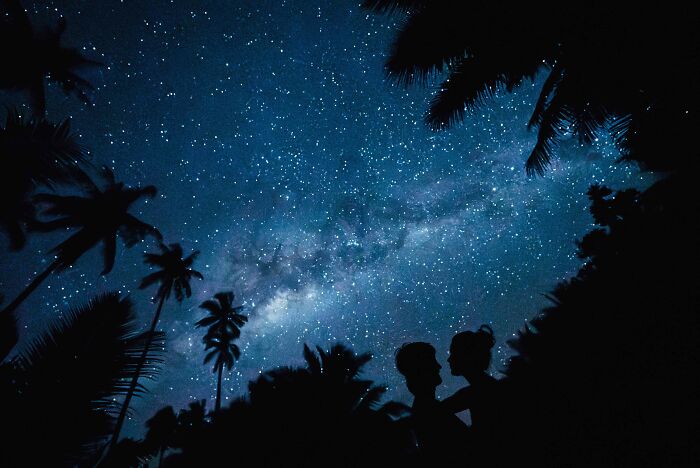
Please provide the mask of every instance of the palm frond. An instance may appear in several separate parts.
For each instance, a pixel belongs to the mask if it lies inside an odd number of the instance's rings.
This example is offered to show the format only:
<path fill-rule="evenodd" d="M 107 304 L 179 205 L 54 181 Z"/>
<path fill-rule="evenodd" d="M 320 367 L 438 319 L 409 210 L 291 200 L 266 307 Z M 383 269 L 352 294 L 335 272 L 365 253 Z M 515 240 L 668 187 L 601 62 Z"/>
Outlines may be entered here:
<path fill-rule="evenodd" d="M 410 12 L 419 10 L 430 3 L 426 0 L 362 0 L 361 8 L 373 11 L 377 13 L 392 13 L 398 10 L 399 11 Z"/>
<path fill-rule="evenodd" d="M 113 268 L 115 260 L 116 254 L 116 233 L 103 239 L 103 258 L 104 266 L 101 275 L 107 275 Z"/>
<path fill-rule="evenodd" d="M 13 311 L 9 313 L 4 313 L 0 314 L 0 361 L 2 363 L 18 342 L 19 335 L 18 335 L 16 319 Z M 0 303 L 2 300 L 0 297 Z"/>
<path fill-rule="evenodd" d="M 415 83 L 424 84 L 433 76 L 443 71 L 455 62 L 469 55 L 464 40 L 464 29 L 462 20 L 454 15 L 445 14 L 445 9 L 436 7 L 423 9 L 420 14 L 410 16 L 401 27 L 392 46 L 385 66 L 386 72 L 389 78 L 405 86 Z"/>
<path fill-rule="evenodd" d="M 95 298 L 84 306 L 70 312 L 50 326 L 46 332 L 29 343 L 17 360 L 20 390 L 17 394 L 21 401 L 23 423 L 17 423 L 17 427 L 31 428 L 33 441 L 40 436 L 45 450 L 51 450 L 58 457 L 79 457 L 88 446 L 93 447 L 110 434 L 114 423 L 115 397 L 126 394 L 130 378 L 134 376 L 144 344 L 144 336 L 135 334 L 136 324 L 132 303 L 127 299 L 120 299 L 116 292 Z M 158 333 L 148 351 L 149 362 L 145 375 L 154 375 L 164 343 L 164 336 Z M 71 421 L 70 425 L 65 426 L 65 421 Z"/>
<path fill-rule="evenodd" d="M 153 226 L 139 220 L 130 214 L 124 215 L 122 223 L 119 228 L 119 233 L 127 247 L 131 247 L 143 240 L 149 235 L 159 241 L 161 241 L 163 237 L 159 230 Z"/>
<path fill-rule="evenodd" d="M 215 316 L 208 316 L 196 322 L 195 325 L 197 328 L 206 327 L 211 325 L 219 321 L 219 318 Z"/>
<path fill-rule="evenodd" d="M 143 289 L 163 280 L 164 276 L 164 271 L 157 271 L 146 276 L 142 279 L 139 285 L 139 289 Z"/>
<path fill-rule="evenodd" d="M 221 309 L 229 309 L 232 305 L 234 298 L 234 293 L 230 291 L 224 292 L 218 292 L 213 296 L 218 300 L 221 305 Z"/>
<path fill-rule="evenodd" d="M 572 118 L 570 110 L 562 101 L 559 94 L 552 99 L 552 100 L 543 112 L 541 121 L 539 125 L 538 138 L 536 144 L 526 162 L 526 170 L 529 175 L 537 174 L 543 175 L 549 165 L 555 149 L 557 140 L 562 136 L 565 131 L 565 127 L 571 122 Z"/>
<path fill-rule="evenodd" d="M 556 91 L 556 88 L 563 78 L 563 69 L 560 64 L 555 64 L 544 83 L 539 95 L 532 114 L 527 125 L 528 129 L 539 126 L 542 120 L 543 113 L 547 106 L 551 98 Z"/>
<path fill-rule="evenodd" d="M 304 344 L 303 353 L 304 358 L 310 371 L 314 374 L 321 374 L 321 363 L 318 357 L 308 346 L 309 345 Z"/>
<path fill-rule="evenodd" d="M 371 411 L 377 409 L 381 400 L 383 396 L 386 392 L 387 388 L 383 386 L 375 386 L 370 387 L 358 405 L 357 410 L 361 412 L 366 412 Z"/>
<path fill-rule="evenodd" d="M 440 89 L 432 99 L 425 119 L 427 124 L 434 130 L 440 130 L 446 128 L 463 119 L 465 115 L 486 104 L 500 89 L 511 90 L 521 84 L 524 79 L 533 79 L 538 70 L 542 65 L 541 60 L 536 56 L 529 56 L 523 54 L 517 62 L 506 64 L 479 56 L 475 56 L 462 59 L 451 69 L 448 79 L 442 84 Z"/>
<path fill-rule="evenodd" d="M 212 300 L 205 300 L 200 306 L 200 308 L 204 309 L 214 315 L 218 316 L 223 314 L 223 310 L 219 302 Z"/>

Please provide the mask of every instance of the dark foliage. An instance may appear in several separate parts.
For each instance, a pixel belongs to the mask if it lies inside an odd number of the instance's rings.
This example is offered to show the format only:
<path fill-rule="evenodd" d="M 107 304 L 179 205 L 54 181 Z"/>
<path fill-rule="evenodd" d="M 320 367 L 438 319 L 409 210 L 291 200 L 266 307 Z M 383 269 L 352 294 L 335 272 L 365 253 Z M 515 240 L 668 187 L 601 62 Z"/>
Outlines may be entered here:
<path fill-rule="evenodd" d="M 528 126 L 538 129 L 538 140 L 525 166 L 529 173 L 544 173 L 562 137 L 573 134 L 582 142 L 591 142 L 604 130 L 611 129 L 625 159 L 636 161 L 651 170 L 669 170 L 683 168 L 696 161 L 695 153 L 688 153 L 694 128 L 698 127 L 698 86 L 697 73 L 698 15 L 696 9 L 681 3 L 627 5 L 593 2 L 574 6 L 568 3 L 487 2 L 473 3 L 434 1 L 368 1 L 362 3 L 366 8 L 379 12 L 403 11 L 405 20 L 397 33 L 386 64 L 387 76 L 402 84 L 423 83 L 443 73 L 449 74 L 436 92 L 426 116 L 427 125 L 436 130 L 449 127 L 501 90 L 509 91 L 542 72 L 548 75 Z M 662 130 L 665 138 L 654 138 Z"/>
<path fill-rule="evenodd" d="M 136 334 L 135 316 L 131 302 L 113 293 L 95 298 L 86 305 L 66 314 L 41 335 L 23 349 L 16 358 L 2 366 L 2 378 L 0 384 L 2 410 L 4 427 L 13 429 L 5 432 L 2 459 L 4 466 L 70 466 L 87 460 L 112 431 L 117 408 L 113 399 L 125 393 L 145 343 L 145 334 Z M 154 374 L 164 345 L 164 335 L 160 332 L 152 341 L 148 349 L 149 359 L 144 372 L 150 376 Z"/>
<path fill-rule="evenodd" d="M 87 69 L 102 65 L 100 63 L 86 58 L 76 49 L 63 46 L 61 40 L 66 28 L 66 22 L 62 17 L 55 27 L 38 30 L 33 27 L 19 0 L 1 0 L 0 5 L 0 58 L 2 65 L 0 76 L 0 89 L 23 91 L 29 94 L 33 110 L 39 117 L 44 115 L 46 106 L 45 87 L 46 79 L 59 86 L 67 94 L 76 94 L 83 102 L 88 102 L 88 94 L 94 87 L 79 74 Z"/>
<path fill-rule="evenodd" d="M 362 367 L 371 359 L 368 354 L 357 355 L 348 348 L 337 344 L 328 351 L 317 348 L 317 353 L 304 346 L 305 368 L 279 368 L 264 373 L 249 385 L 249 397 L 236 399 L 230 406 L 212 414 L 205 421 L 203 405 L 191 405 L 191 410 L 179 413 L 175 430 L 165 431 L 174 435 L 170 441 L 160 443 L 176 449 L 162 461 L 165 467 L 216 465 L 231 458 L 230 451 L 222 448 L 235 444 L 236 448 L 235 463 L 243 465 L 270 466 L 373 466 L 389 460 L 389 455 L 396 455 L 393 434 L 392 415 L 398 415 L 406 409 L 403 405 L 391 402 L 380 406 L 379 402 L 385 389 L 359 377 Z M 143 441 L 144 447 L 148 445 L 148 437 Z M 167 408 L 164 414 L 171 414 Z"/>
<path fill-rule="evenodd" d="M 32 221 L 32 229 L 44 232 L 69 229 L 79 230 L 51 251 L 56 254 L 53 262 L 41 273 L 9 304 L 0 313 L 12 313 L 53 271 L 61 271 L 71 266 L 86 252 L 102 241 L 103 247 L 104 269 L 102 273 L 104 276 L 112 270 L 116 255 L 116 238 L 120 236 L 127 247 L 132 247 L 149 235 L 161 240 L 162 236 L 156 228 L 141 221 L 129 213 L 130 208 L 136 201 L 144 196 L 155 197 L 156 189 L 152 186 L 141 188 L 126 188 L 123 183 L 117 183 L 111 170 L 103 168 L 102 174 L 107 182 L 107 188 L 101 189 L 86 177 L 88 196 L 67 196 L 46 193 L 35 195 L 34 200 L 42 206 L 43 214 L 54 219 L 47 221 Z"/>
<path fill-rule="evenodd" d="M 2 202 L 0 209 L 0 227 L 10 239 L 11 248 L 16 251 L 24 246 L 26 225 L 34 222 L 36 211 L 31 195 L 39 187 L 53 189 L 57 186 L 75 182 L 84 183 L 88 178 L 80 166 L 86 164 L 86 151 L 78 144 L 76 136 L 71 132 L 69 119 L 55 125 L 41 118 L 24 119 L 15 111 L 8 111 L 5 127 L 0 128 L 0 156 L 3 162 L 3 170 L 0 174 L 0 198 Z"/>
<path fill-rule="evenodd" d="M 73 265 L 80 256 L 101 242 L 103 243 L 104 268 L 102 274 L 108 274 L 113 268 L 116 252 L 116 241 L 119 236 L 127 247 L 132 247 L 149 235 L 161 241 L 162 237 L 156 228 L 137 219 L 129 211 L 134 203 L 143 197 L 153 198 L 158 190 L 153 186 L 134 188 L 127 187 L 121 182 L 116 182 L 113 172 L 107 168 L 103 168 L 102 176 L 106 183 L 104 190 L 92 183 L 86 196 L 68 196 L 49 194 L 39 194 L 34 197 L 42 208 L 43 215 L 54 218 L 49 221 L 41 221 L 34 223 L 34 229 L 43 232 L 48 232 L 70 228 L 79 229 L 76 233 L 53 249 L 57 257 L 59 271 Z"/>
<path fill-rule="evenodd" d="M 190 268 L 199 254 L 199 251 L 195 251 L 187 257 L 183 258 L 183 250 L 179 243 L 167 245 L 160 243 L 161 254 L 145 254 L 144 260 L 147 265 L 158 268 L 159 270 L 143 278 L 139 286 L 140 290 L 146 288 L 158 282 L 159 287 L 156 297 L 168 299 L 174 289 L 176 300 L 180 303 L 185 297 L 190 297 L 192 293 L 190 283 L 192 277 L 203 279 L 201 273 Z"/>
<path fill-rule="evenodd" d="M 678 175 L 658 183 L 644 193 L 628 190 L 614 193 L 605 187 L 595 186 L 590 188 L 591 211 L 599 228 L 587 234 L 579 244 L 579 255 L 588 261 L 576 277 L 559 285 L 551 295 L 553 306 L 546 309 L 511 344 L 519 353 L 510 361 L 507 370 L 509 388 L 505 402 L 512 406 L 506 426 L 514 431 L 508 438 L 509 444 L 522 443 L 522 449 L 518 453 L 519 463 L 537 462 L 538 466 L 688 466 L 699 455 L 694 436 L 699 410 L 694 375 L 699 359 L 700 330 L 698 316 L 698 274 L 693 274 L 698 258 L 698 205 L 689 176 Z"/>

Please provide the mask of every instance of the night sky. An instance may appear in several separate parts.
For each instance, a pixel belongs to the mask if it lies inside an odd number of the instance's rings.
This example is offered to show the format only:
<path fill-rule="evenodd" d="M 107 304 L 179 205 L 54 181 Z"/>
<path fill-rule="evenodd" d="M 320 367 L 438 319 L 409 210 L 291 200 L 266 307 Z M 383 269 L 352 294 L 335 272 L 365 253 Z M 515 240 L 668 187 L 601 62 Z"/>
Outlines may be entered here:
<path fill-rule="evenodd" d="M 507 340 L 548 301 L 542 295 L 576 271 L 582 262 L 575 255 L 575 240 L 592 227 L 585 192 L 592 182 L 619 188 L 647 184 L 635 167 L 614 164 L 617 156 L 605 138 L 590 148 L 565 140 L 551 169 L 544 177 L 526 177 L 523 164 L 536 138 L 524 128 L 542 82 L 529 83 L 512 94 L 503 93 L 462 124 L 442 133 L 431 132 L 422 122 L 433 89 L 395 87 L 383 77 L 383 64 L 397 20 L 360 11 L 356 1 L 255 1 L 73 0 L 24 3 L 35 23 L 54 22 L 61 14 L 67 18 L 66 43 L 83 47 L 86 56 L 103 61 L 107 67 L 87 75 L 98 87 L 88 107 L 52 88 L 48 93 L 48 116 L 55 121 L 69 116 L 96 164 L 112 166 L 118 178 L 131 185 L 156 184 L 159 196 L 134 210 L 142 220 L 158 226 L 167 241 L 202 251 L 195 266 L 206 278 L 193 284 L 193 297 L 179 306 L 173 299 L 165 305 L 160 327 L 168 333 L 166 361 L 159 379 L 149 385 L 150 393 L 134 403 L 135 415 L 125 433 L 141 435 L 143 422 L 162 406 L 185 407 L 189 401 L 214 397 L 216 381 L 209 365 L 203 365 L 203 331 L 192 326 L 203 314 L 197 306 L 220 290 L 233 290 L 250 318 L 238 343 L 243 353 L 233 372 L 225 374 L 224 397 L 240 394 L 261 371 L 282 364 L 301 364 L 303 342 L 324 346 L 339 341 L 375 355 L 365 375 L 389 386 L 389 397 L 411 403 L 393 363 L 394 350 L 404 342 L 420 340 L 433 343 L 444 366 L 441 398 L 465 383 L 450 375 L 445 360 L 452 334 L 491 323 L 498 340 L 492 368 L 496 376 L 508 354 Z M 115 289 L 134 298 L 145 329 L 153 314 L 152 291 L 137 291 L 138 281 L 149 272 L 141 255 L 157 248 L 152 239 L 128 251 L 120 245 L 114 272 L 103 278 L 99 248 L 84 255 L 72 269 L 49 278 L 17 312 L 26 337 L 42 331 L 50 320 L 97 293 Z M 22 253 L 8 253 L 6 239 L 1 239 L 0 289 L 8 301 L 52 259 L 46 253 L 69 233 L 33 236 Z M 21 96 L 0 94 L 1 104 L 20 104 Z"/>

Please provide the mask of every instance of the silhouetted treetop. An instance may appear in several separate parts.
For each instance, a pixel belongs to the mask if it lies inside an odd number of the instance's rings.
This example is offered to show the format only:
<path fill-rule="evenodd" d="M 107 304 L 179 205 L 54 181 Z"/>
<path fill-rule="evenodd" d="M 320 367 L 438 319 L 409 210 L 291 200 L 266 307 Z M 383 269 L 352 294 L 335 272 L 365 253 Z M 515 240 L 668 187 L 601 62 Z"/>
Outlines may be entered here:
<path fill-rule="evenodd" d="M 202 274 L 191 267 L 200 252 L 195 250 L 188 256 L 183 259 L 183 250 L 180 244 L 176 243 L 167 245 L 160 242 L 159 247 L 162 253 L 158 254 L 153 254 L 149 253 L 144 255 L 144 263 L 161 269 L 144 277 L 138 288 L 143 289 L 158 282 L 160 285 L 157 293 L 157 297 L 165 296 L 166 300 L 174 289 L 176 299 L 181 302 L 186 297 L 190 297 L 192 292 L 190 282 L 192 277 L 203 279 Z"/>
<path fill-rule="evenodd" d="M 101 66 L 99 62 L 85 58 L 77 49 L 63 46 L 61 42 L 62 36 L 66 29 L 66 22 L 64 18 L 60 19 L 55 27 L 38 30 L 33 27 L 19 0 L 3 0 L 0 4 L 0 61 L 3 65 L 3 71 L 0 75 L 0 88 L 4 89 L 25 91 L 29 93 L 32 107 L 37 115 L 44 116 L 46 103 L 45 90 L 45 79 L 55 83 L 67 94 L 76 94 L 83 102 L 88 102 L 88 94 L 93 88 L 89 81 L 80 76 L 80 72 L 90 67 Z"/>
<path fill-rule="evenodd" d="M 436 92 L 426 115 L 426 123 L 435 130 L 447 128 L 486 102 L 499 90 L 510 91 L 541 73 L 547 75 L 528 126 L 538 130 L 537 142 L 527 161 L 527 172 L 542 174 L 548 166 L 560 139 L 572 134 L 584 143 L 591 143 L 605 130 L 610 130 L 625 159 L 634 160 L 653 170 L 670 170 L 685 166 L 696 156 L 687 154 L 689 136 L 697 125 L 698 82 L 696 76 L 698 32 L 696 27 L 698 16 L 694 10 L 680 3 L 639 5 L 633 9 L 625 4 L 588 3 L 573 11 L 570 3 L 519 3 L 487 2 L 466 4 L 446 1 L 364 1 L 364 7 L 381 12 L 402 11 L 405 17 L 392 44 L 386 66 L 388 77 L 401 84 L 425 83 L 444 72 L 448 75 Z"/>
<path fill-rule="evenodd" d="M 67 196 L 51 194 L 38 194 L 34 199 L 42 208 L 42 215 L 55 219 L 33 223 L 33 229 L 46 232 L 71 228 L 79 229 L 76 233 L 53 249 L 59 262 L 58 269 L 64 269 L 71 265 L 85 252 L 100 242 L 104 243 L 104 267 L 102 274 L 108 274 L 113 268 L 116 252 L 116 240 L 118 235 L 127 247 L 131 247 L 149 235 L 159 240 L 163 239 L 160 232 L 154 227 L 141 221 L 129 213 L 131 206 L 142 197 L 154 198 L 157 189 L 153 186 L 134 188 L 126 187 L 124 183 L 116 181 L 111 170 L 103 168 L 102 175 L 106 182 L 105 188 L 100 188 L 93 182 L 87 191 L 87 196 Z"/>
<path fill-rule="evenodd" d="M 58 185 L 73 183 L 86 184 L 89 179 L 80 166 L 87 166 L 86 151 L 77 141 L 75 134 L 71 132 L 69 119 L 65 120 L 59 124 L 53 124 L 41 118 L 26 119 L 21 117 L 15 110 L 8 110 L 5 126 L 0 128 L 0 156 L 4 168 L 0 175 L 0 197 L 2 204 L 0 210 L 0 226 L 9 236 L 12 250 L 20 249 L 25 243 L 25 225 L 31 225 L 35 218 L 35 207 L 30 195 L 39 187 L 54 189 Z"/>

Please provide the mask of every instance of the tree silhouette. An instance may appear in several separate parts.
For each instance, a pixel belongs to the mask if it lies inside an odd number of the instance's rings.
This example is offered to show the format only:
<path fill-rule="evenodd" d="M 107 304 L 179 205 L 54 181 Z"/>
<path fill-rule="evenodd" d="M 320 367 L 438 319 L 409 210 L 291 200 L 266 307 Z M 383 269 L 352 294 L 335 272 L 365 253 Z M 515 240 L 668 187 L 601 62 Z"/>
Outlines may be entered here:
<path fill-rule="evenodd" d="M 148 447 L 153 451 L 158 454 L 158 466 L 161 466 L 164 453 L 171 445 L 177 430 L 178 419 L 172 407 L 168 406 L 158 411 L 152 418 L 146 421 L 147 433 L 143 444 Z"/>
<path fill-rule="evenodd" d="M 695 175 L 683 173 L 659 182 L 643 193 L 633 190 L 613 191 L 605 187 L 592 186 L 589 192 L 592 214 L 599 227 L 586 235 L 579 244 L 579 256 L 587 261 L 575 277 L 559 285 L 549 297 L 553 303 L 510 343 L 518 353 L 510 359 L 506 372 L 508 384 L 508 431 L 498 438 L 508 440 L 508 452 L 519 454 L 519 462 L 525 465 L 554 466 L 691 466 L 700 454 L 691 434 L 700 412 L 695 395 L 694 370 L 700 356 L 700 321 L 697 314 L 698 294 L 698 276 L 688 272 L 694 270 L 698 256 L 697 225 L 698 202 L 687 189 Z"/>
<path fill-rule="evenodd" d="M 232 291 L 216 293 L 213 300 L 207 300 L 199 306 L 208 311 L 209 315 L 196 323 L 196 327 L 209 327 L 203 339 L 205 346 L 205 351 L 209 351 L 205 357 L 204 364 L 208 363 L 214 359 L 213 371 L 217 373 L 217 391 L 215 407 L 215 411 L 220 410 L 222 373 L 225 366 L 227 370 L 233 369 L 234 361 L 240 358 L 240 351 L 237 345 L 232 342 L 240 337 L 240 329 L 248 320 L 247 316 L 240 314 L 244 306 L 233 307 L 234 295 Z"/>
<path fill-rule="evenodd" d="M 154 197 L 157 189 L 152 185 L 141 188 L 126 188 L 122 182 L 117 183 L 111 170 L 104 168 L 102 173 L 107 182 L 106 188 L 101 190 L 92 182 L 86 196 L 65 196 L 53 194 L 39 194 L 34 197 L 37 202 L 45 206 L 44 213 L 56 218 L 46 222 L 38 221 L 33 222 L 33 229 L 44 232 L 74 228 L 79 230 L 52 250 L 55 254 L 55 260 L 40 274 L 6 307 L 2 313 L 13 312 L 54 270 L 59 272 L 72 265 L 86 252 L 99 243 L 103 243 L 104 268 L 102 274 L 107 275 L 113 268 L 116 252 L 116 240 L 119 235 L 128 249 L 149 235 L 161 240 L 162 236 L 156 228 L 141 221 L 128 212 L 135 201 L 145 196 Z"/>
<path fill-rule="evenodd" d="M 146 341 L 150 339 L 148 350 L 149 365 L 141 371 L 153 376 L 160 361 L 159 353 L 164 344 L 164 336 L 161 332 L 152 337 L 135 333 L 135 316 L 132 304 L 128 299 L 120 299 L 116 292 L 94 298 L 85 305 L 65 314 L 51 325 L 47 331 L 32 340 L 17 357 L 2 366 L 6 373 L 0 381 L 2 414 L 4 427 L 13 428 L 4 435 L 3 461 L 10 467 L 29 463 L 36 466 L 73 466 L 88 460 L 102 440 L 112 432 L 117 408 L 115 398 L 125 394 L 128 388 L 127 382 L 134 374 Z"/>
<path fill-rule="evenodd" d="M 74 182 L 84 183 L 88 179 L 80 166 L 86 164 L 86 152 L 78 143 L 75 135 L 71 131 L 68 118 L 56 126 L 43 119 L 24 119 L 16 111 L 10 110 L 7 115 L 5 126 L 0 128 L 0 156 L 3 160 L 5 168 L 0 175 L 0 198 L 3 202 L 0 208 L 0 227 L 8 235 L 12 250 L 18 250 L 24 246 L 26 239 L 24 225 L 34 222 L 36 209 L 30 196 L 38 186 L 53 189 L 58 185 Z"/>
<path fill-rule="evenodd" d="M 93 89 L 92 85 L 79 75 L 82 70 L 101 65 L 100 63 L 86 58 L 75 48 L 64 47 L 61 43 L 61 38 L 66 28 L 65 19 L 61 18 L 55 28 L 49 28 L 39 31 L 35 30 L 19 0 L 4 0 L 0 5 L 0 46 L 0 55 L 3 61 L 3 72 L 0 76 L 0 89 L 24 91 L 28 92 L 31 99 L 31 106 L 37 116 L 45 115 L 46 100 L 45 93 L 45 83 L 46 79 L 59 85 L 66 94 L 76 94 L 83 102 L 88 102 L 88 91 Z"/>
<path fill-rule="evenodd" d="M 155 298 L 158 304 L 147 336 L 155 336 L 155 332 L 161 313 L 163 305 L 174 290 L 176 300 L 180 302 L 191 295 L 191 289 L 190 282 L 193 276 L 203 280 L 203 275 L 191 267 L 199 252 L 195 251 L 187 257 L 183 258 L 183 249 L 178 243 L 167 245 L 160 243 L 161 254 L 145 254 L 145 264 L 159 268 L 159 270 L 144 277 L 139 286 L 140 290 L 159 282 L 158 290 Z M 127 414 L 130 402 L 137 387 L 138 379 L 140 374 L 139 369 L 146 364 L 147 354 L 147 347 L 144 347 L 141 360 L 131 382 L 130 388 L 126 395 L 111 442 L 111 447 L 115 446 Z"/>
<path fill-rule="evenodd" d="M 389 443 L 393 429 L 391 416 L 405 410 L 406 406 L 395 403 L 378 404 L 385 388 L 359 377 L 370 358 L 368 354 L 356 354 L 344 345 L 336 344 L 326 351 L 320 348 L 315 352 L 304 346 L 305 366 L 297 368 L 283 367 L 265 372 L 249 385 L 248 397 L 234 400 L 231 405 L 213 413 L 209 422 L 192 431 L 178 443 L 180 452 L 166 456 L 167 465 L 176 467 L 214 464 L 223 461 L 228 455 L 212 448 L 236 441 L 238 463 L 265 466 L 376 466 L 382 463 L 389 466 L 392 459 L 388 454 L 396 455 Z"/>
<path fill-rule="evenodd" d="M 203 433 L 208 422 L 206 418 L 206 400 L 189 403 L 189 408 L 180 410 L 176 417 L 171 406 L 166 407 L 158 411 L 155 416 L 146 422 L 147 432 L 144 440 L 136 440 L 129 438 L 121 439 L 97 465 L 101 468 L 117 468 L 130 467 L 137 468 L 147 465 L 148 461 L 158 454 L 158 465 L 162 465 L 163 457 L 167 450 L 173 448 L 178 449 Z"/>
<path fill-rule="evenodd" d="M 528 173 L 544 173 L 560 140 L 568 135 L 576 135 L 582 143 L 591 143 L 604 130 L 610 129 L 625 158 L 643 163 L 648 169 L 667 170 L 686 166 L 695 159 L 687 153 L 689 137 L 697 126 L 698 83 L 696 79 L 698 34 L 696 14 L 671 5 L 657 5 L 631 9 L 627 5 L 587 4 L 573 15 L 569 4 L 509 4 L 494 2 L 464 5 L 458 2 L 414 0 L 364 0 L 363 7 L 379 12 L 401 13 L 406 17 L 392 45 L 386 64 L 387 75 L 400 84 L 425 83 L 445 71 L 448 75 L 435 94 L 425 118 L 428 125 L 435 130 L 447 128 L 473 111 L 501 90 L 510 91 L 542 72 L 547 75 L 528 126 L 538 130 L 537 142 L 526 163 Z M 661 144 L 653 136 L 656 125 L 670 132 Z M 654 57 L 654 66 L 649 66 L 649 57 Z"/>

